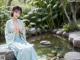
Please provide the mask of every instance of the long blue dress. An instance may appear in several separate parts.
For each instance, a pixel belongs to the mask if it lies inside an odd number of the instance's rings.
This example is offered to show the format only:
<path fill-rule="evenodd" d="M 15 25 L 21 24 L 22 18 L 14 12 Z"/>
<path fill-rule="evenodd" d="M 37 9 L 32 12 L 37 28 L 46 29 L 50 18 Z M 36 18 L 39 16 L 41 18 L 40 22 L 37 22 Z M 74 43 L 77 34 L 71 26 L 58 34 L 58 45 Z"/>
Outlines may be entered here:
<path fill-rule="evenodd" d="M 24 20 L 17 19 L 18 25 L 19 23 L 20 33 L 18 34 L 17 35 L 14 31 L 14 27 L 13 20 L 11 19 L 7 21 L 5 27 L 5 35 L 6 43 L 8 46 L 8 48 L 12 49 L 14 53 L 14 55 L 15 55 L 17 60 L 39 60 L 37 58 L 37 54 L 34 48 L 32 47 L 34 46 L 26 41 L 26 37 L 25 33 L 26 33 L 25 29 L 25 25 L 23 21 Z"/>

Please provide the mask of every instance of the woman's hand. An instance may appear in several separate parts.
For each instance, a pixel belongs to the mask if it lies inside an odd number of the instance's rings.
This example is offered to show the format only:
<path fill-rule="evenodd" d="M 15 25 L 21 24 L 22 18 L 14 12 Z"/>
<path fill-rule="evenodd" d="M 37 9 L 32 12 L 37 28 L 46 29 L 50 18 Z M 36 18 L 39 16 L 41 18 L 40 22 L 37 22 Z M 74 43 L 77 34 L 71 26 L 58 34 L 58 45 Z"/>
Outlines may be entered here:
<path fill-rule="evenodd" d="M 20 31 L 19 26 L 17 22 L 14 22 L 14 28 L 15 26 L 14 31 L 17 35 L 18 34 L 20 33 Z"/>
<path fill-rule="evenodd" d="M 15 31 L 18 35 L 20 31 L 19 28 L 20 27 L 15 26 L 14 32 Z"/>

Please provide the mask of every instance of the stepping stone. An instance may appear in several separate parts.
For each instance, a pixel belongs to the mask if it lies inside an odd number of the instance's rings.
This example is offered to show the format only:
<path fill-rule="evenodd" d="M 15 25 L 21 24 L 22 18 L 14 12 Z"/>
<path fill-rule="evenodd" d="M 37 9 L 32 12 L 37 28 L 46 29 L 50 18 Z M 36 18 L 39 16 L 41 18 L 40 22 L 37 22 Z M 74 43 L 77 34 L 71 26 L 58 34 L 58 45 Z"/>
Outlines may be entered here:
<path fill-rule="evenodd" d="M 80 47 L 80 32 L 72 32 L 74 33 L 70 33 L 69 36 L 69 40 L 73 45 L 75 47 Z"/>
<path fill-rule="evenodd" d="M 1 45 L 0 48 L 0 60 L 16 60 L 16 56 L 15 58 L 14 53 L 12 50 L 8 49 L 8 47 L 4 45 Z"/>
<path fill-rule="evenodd" d="M 72 41 L 76 38 L 74 37 L 79 37 L 75 34 L 69 34 L 69 41 L 72 42 L 74 42 Z"/>
<path fill-rule="evenodd" d="M 76 47 L 80 47 L 80 38 L 75 38 L 73 41 L 73 46 Z"/>
<path fill-rule="evenodd" d="M 69 33 L 65 32 L 63 32 L 63 36 L 68 38 L 69 37 Z"/>
<path fill-rule="evenodd" d="M 65 54 L 64 59 L 65 60 L 80 60 L 80 52 L 69 52 Z"/>
<path fill-rule="evenodd" d="M 63 33 L 62 29 L 61 31 L 57 31 L 56 34 L 58 35 L 62 35 Z"/>
<path fill-rule="evenodd" d="M 51 42 L 46 40 L 42 40 L 44 41 L 40 41 L 40 44 L 45 45 L 51 45 Z"/>
<path fill-rule="evenodd" d="M 42 41 L 40 41 L 41 47 L 51 47 L 52 45 L 50 41 L 44 40 Z"/>
<path fill-rule="evenodd" d="M 51 32 L 55 34 L 56 34 L 56 33 L 58 30 L 59 29 L 55 29 Z"/>

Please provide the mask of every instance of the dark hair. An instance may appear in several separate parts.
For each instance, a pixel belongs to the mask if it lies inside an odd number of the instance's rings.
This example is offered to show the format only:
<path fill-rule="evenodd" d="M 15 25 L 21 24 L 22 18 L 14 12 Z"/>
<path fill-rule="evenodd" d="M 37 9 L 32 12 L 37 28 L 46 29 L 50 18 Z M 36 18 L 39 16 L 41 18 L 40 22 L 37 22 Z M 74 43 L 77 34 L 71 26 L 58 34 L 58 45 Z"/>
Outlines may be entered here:
<path fill-rule="evenodd" d="M 11 14 L 12 17 L 14 12 L 16 10 L 20 11 L 21 14 L 22 12 L 22 8 L 18 6 L 14 6 L 16 7 L 13 7 Z"/>

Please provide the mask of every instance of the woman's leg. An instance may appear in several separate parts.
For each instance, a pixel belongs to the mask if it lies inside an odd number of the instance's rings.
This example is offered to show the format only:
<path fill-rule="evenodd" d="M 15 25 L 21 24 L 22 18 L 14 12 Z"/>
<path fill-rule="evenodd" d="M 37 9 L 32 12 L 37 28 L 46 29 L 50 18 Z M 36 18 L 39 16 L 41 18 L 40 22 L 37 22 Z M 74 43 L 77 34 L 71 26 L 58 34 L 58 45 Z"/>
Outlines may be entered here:
<path fill-rule="evenodd" d="M 39 60 L 37 58 L 37 54 L 35 50 L 31 44 L 24 45 L 26 44 L 13 43 L 10 47 L 13 51 L 17 59 L 18 60 Z M 21 46 L 21 48 L 16 47 L 18 46 Z"/>
<path fill-rule="evenodd" d="M 33 47 L 29 46 L 31 47 L 27 47 L 18 51 L 17 60 L 38 60 L 37 57 L 37 55 Z"/>

